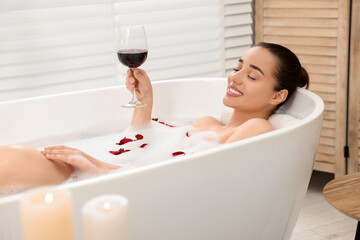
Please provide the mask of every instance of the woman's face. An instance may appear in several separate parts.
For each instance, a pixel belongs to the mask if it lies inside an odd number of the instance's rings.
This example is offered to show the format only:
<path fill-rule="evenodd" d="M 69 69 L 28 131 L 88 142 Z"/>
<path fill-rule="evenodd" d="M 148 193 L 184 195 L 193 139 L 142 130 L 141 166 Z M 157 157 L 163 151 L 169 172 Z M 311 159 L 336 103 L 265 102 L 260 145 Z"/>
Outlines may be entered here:
<path fill-rule="evenodd" d="M 253 113 L 260 112 L 271 112 L 277 104 L 273 100 L 276 95 L 277 91 L 275 91 L 276 81 L 274 75 L 276 69 L 277 59 L 267 49 L 257 46 L 255 46 L 246 52 L 239 61 L 235 69 L 228 77 L 228 86 L 226 94 L 223 99 L 224 104 L 227 106 L 243 112 Z"/>

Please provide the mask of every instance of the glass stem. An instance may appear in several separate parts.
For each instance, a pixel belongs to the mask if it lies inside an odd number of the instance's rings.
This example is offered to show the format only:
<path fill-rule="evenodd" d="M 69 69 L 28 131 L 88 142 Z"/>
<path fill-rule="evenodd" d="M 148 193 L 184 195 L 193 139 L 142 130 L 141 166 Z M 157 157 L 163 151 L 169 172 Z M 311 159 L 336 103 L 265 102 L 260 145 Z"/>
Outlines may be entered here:
<path fill-rule="evenodd" d="M 138 102 L 136 95 L 136 89 L 134 86 L 133 93 L 133 98 L 132 102 Z"/>

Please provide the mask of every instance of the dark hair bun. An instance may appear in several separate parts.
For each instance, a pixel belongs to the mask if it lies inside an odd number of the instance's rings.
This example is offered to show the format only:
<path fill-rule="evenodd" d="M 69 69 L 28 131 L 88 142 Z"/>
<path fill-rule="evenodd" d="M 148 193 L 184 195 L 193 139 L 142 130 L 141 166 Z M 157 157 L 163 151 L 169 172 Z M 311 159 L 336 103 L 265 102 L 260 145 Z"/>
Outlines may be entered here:
<path fill-rule="evenodd" d="M 301 68 L 301 73 L 300 78 L 298 83 L 298 87 L 305 87 L 307 90 L 309 86 L 309 76 L 306 70 L 302 67 Z"/>

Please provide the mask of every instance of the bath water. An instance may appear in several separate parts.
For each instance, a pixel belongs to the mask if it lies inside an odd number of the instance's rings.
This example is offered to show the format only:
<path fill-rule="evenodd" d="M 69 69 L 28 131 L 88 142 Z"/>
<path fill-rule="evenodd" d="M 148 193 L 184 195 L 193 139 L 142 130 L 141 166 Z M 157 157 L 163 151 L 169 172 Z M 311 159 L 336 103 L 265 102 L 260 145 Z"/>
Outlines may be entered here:
<path fill-rule="evenodd" d="M 115 171 L 120 172 L 165 161 L 171 161 L 177 158 L 190 155 L 199 151 L 215 147 L 220 145 L 218 138 L 216 133 L 211 131 L 195 132 L 194 127 L 190 125 L 186 125 L 181 121 L 174 121 L 168 124 L 157 121 L 151 121 L 148 125 L 140 130 L 136 130 L 129 128 L 122 132 L 96 137 L 60 143 L 59 145 L 66 145 L 80 150 L 101 161 L 120 166 L 122 167 Z M 64 184 L 85 179 L 96 176 L 96 174 L 83 173 L 79 171 L 75 171 L 69 179 L 62 184 Z M 13 186 L 8 189 L 1 189 L 0 198 L 20 192 L 24 190 L 22 186 L 17 187 Z M 109 152 L 115 152 L 119 151 L 123 153 L 116 155 Z M 126 142 L 123 138 L 131 139 L 132 141 Z M 182 127 L 170 127 L 174 124 Z M 126 143 L 119 146 L 121 140 Z M 39 150 L 44 149 L 41 146 Z M 27 185 L 26 189 L 30 188 Z"/>
<path fill-rule="evenodd" d="M 164 161 L 170 161 L 176 158 L 189 155 L 200 151 L 220 145 L 218 138 L 216 133 L 211 131 L 195 132 L 193 126 L 189 125 L 178 127 L 172 127 L 164 123 L 152 121 L 146 127 L 140 130 L 135 130 L 131 128 L 126 129 L 124 132 L 103 136 L 65 143 L 63 145 L 77 148 L 101 161 L 120 166 L 122 167 L 118 171 L 124 171 L 135 168 L 157 163 Z M 90 175 L 77 172 L 66 182 L 84 179 Z M 118 145 L 121 140 L 127 143 Z M 117 155 L 109 152 L 120 153 Z"/>

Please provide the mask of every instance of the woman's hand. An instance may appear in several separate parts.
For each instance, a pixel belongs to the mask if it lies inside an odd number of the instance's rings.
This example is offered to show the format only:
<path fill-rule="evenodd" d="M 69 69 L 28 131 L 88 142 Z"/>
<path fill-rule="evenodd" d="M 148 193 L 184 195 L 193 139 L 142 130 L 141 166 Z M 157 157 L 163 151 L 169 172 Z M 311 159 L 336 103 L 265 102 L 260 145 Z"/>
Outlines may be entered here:
<path fill-rule="evenodd" d="M 52 146 L 50 147 L 46 147 L 41 152 L 47 159 L 52 160 L 56 160 L 64 162 L 78 169 L 83 172 L 90 173 L 103 173 L 120 168 L 117 166 L 105 163 L 96 159 L 81 151 L 77 149 L 65 146 Z"/>
<path fill-rule="evenodd" d="M 127 73 L 126 82 L 126 86 L 128 90 L 129 90 L 132 94 L 135 87 L 136 91 L 136 95 L 137 99 L 143 103 L 145 103 L 149 106 L 152 106 L 153 100 L 153 94 L 151 82 L 145 70 L 141 69 L 136 69 L 132 70 L 128 69 Z"/>
<path fill-rule="evenodd" d="M 140 128 L 145 125 L 151 121 L 152 108 L 153 102 L 153 92 L 151 82 L 146 72 L 142 69 L 136 69 L 134 70 L 128 70 L 127 74 L 126 83 L 127 88 L 132 92 L 135 87 L 136 89 L 136 95 L 139 101 L 146 104 L 146 107 L 135 108 L 133 114 L 131 125 L 134 128 Z"/>

